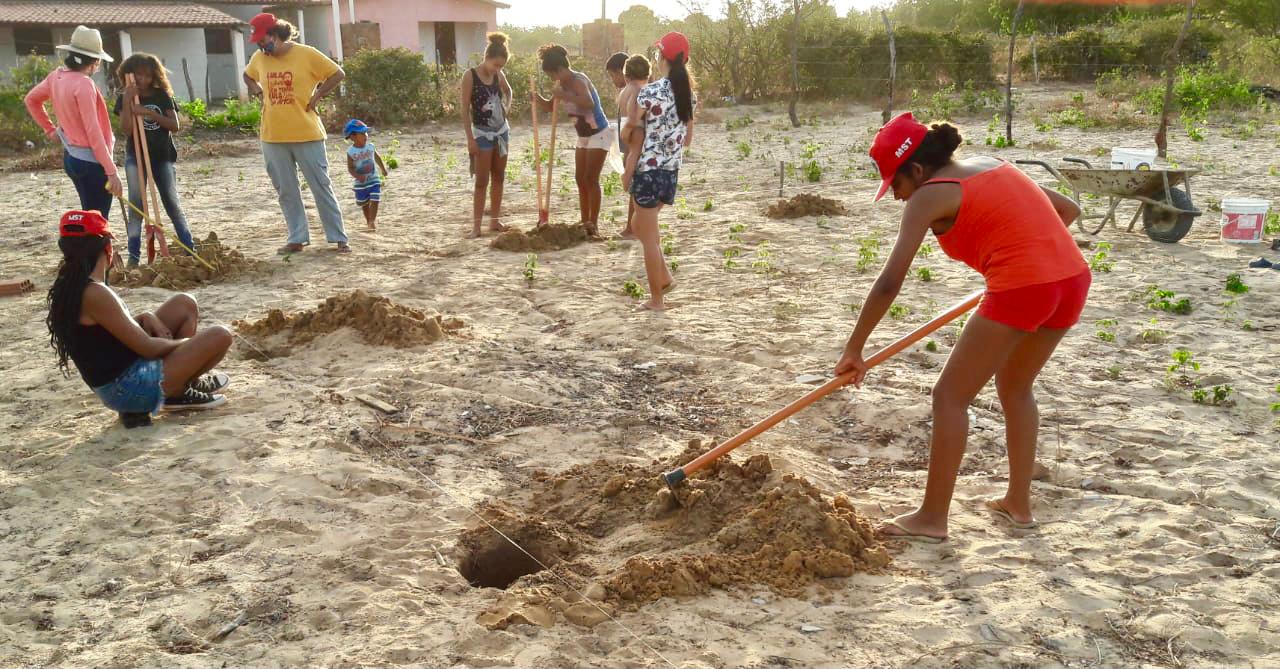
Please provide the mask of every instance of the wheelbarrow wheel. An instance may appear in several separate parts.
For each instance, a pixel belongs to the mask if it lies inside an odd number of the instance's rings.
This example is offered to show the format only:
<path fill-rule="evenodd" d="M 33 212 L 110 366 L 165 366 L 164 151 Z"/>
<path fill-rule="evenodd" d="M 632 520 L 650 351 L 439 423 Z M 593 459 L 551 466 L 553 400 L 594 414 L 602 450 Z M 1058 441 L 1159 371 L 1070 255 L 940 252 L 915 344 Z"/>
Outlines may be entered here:
<path fill-rule="evenodd" d="M 1147 204 L 1143 205 L 1142 213 L 1144 230 L 1148 237 L 1154 241 L 1165 243 L 1176 243 L 1188 233 L 1194 222 L 1195 214 L 1185 211 L 1193 209 L 1191 198 L 1185 191 L 1175 188 L 1169 188 L 1170 200 L 1167 204 L 1184 211 L 1176 212 Z"/>

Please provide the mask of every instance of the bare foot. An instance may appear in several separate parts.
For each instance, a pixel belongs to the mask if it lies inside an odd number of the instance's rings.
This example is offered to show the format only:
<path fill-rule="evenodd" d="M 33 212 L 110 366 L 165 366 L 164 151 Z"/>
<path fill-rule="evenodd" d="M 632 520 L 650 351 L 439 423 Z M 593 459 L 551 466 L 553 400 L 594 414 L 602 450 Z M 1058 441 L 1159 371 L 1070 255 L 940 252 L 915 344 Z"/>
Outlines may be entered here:
<path fill-rule="evenodd" d="M 669 278 L 668 282 L 664 285 L 662 289 L 664 296 L 669 293 L 675 289 L 677 285 L 673 278 Z"/>
<path fill-rule="evenodd" d="M 919 518 L 919 512 L 899 516 L 881 526 L 878 530 L 881 535 L 891 538 L 935 543 L 945 541 L 947 537 L 947 528 L 945 522 L 941 525 Z"/>
<path fill-rule="evenodd" d="M 508 231 L 509 227 L 497 222 L 491 222 L 489 226 L 489 230 L 493 232 L 503 232 Z"/>
<path fill-rule="evenodd" d="M 667 305 L 661 301 L 656 303 L 651 300 L 640 304 L 637 308 L 638 311 L 654 311 L 661 312 L 667 310 Z"/>
<path fill-rule="evenodd" d="M 636 240 L 637 238 L 630 228 L 625 228 L 619 235 L 620 239 L 631 240 Z"/>
<path fill-rule="evenodd" d="M 467 233 L 465 236 L 466 239 L 476 239 L 481 237 L 482 233 L 480 229 L 476 228 Z"/>
<path fill-rule="evenodd" d="M 367 224 L 367 228 L 371 231 L 376 231 L 377 229 L 376 223 L 372 221 L 368 221 Z"/>

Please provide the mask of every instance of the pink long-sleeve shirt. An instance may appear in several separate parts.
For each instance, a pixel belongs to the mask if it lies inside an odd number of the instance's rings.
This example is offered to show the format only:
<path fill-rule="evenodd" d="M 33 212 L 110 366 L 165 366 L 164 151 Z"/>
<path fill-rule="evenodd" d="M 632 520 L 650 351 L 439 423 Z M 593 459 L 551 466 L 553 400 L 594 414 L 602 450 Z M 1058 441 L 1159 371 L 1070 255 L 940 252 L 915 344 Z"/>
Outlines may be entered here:
<path fill-rule="evenodd" d="M 53 111 L 68 142 L 73 145 L 91 148 L 95 158 L 107 175 L 117 174 L 113 159 L 114 136 L 106 105 L 93 80 L 85 74 L 60 67 L 49 74 L 47 78 L 30 90 L 24 101 L 30 115 L 50 139 L 54 139 L 57 130 L 53 124 L 44 106 L 46 101 L 52 100 Z"/>

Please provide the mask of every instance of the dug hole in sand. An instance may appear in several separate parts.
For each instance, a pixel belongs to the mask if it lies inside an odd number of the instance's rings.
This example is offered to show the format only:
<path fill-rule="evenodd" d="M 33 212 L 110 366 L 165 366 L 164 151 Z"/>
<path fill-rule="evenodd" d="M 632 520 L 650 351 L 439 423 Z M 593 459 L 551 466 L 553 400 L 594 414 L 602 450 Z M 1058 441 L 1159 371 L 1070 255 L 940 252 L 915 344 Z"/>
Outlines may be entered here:
<path fill-rule="evenodd" d="M 869 525 L 845 495 L 826 496 L 803 476 L 775 471 L 767 454 L 754 455 L 740 464 L 726 456 L 686 481 L 674 494 L 661 482 L 660 473 L 707 450 L 696 439 L 676 458 L 643 466 L 598 461 L 553 474 L 537 471 L 522 510 L 501 502 L 488 502 L 480 512 L 486 523 L 465 532 L 459 543 L 458 572 L 475 587 L 501 588 L 507 592 L 476 619 L 490 630 L 524 623 L 550 627 L 560 618 L 587 628 L 605 621 L 616 611 L 633 610 L 661 598 L 695 596 L 738 585 L 764 585 L 783 596 L 800 597 L 814 581 L 882 570 L 891 559 Z"/>
<path fill-rule="evenodd" d="M 245 352 L 248 357 L 263 359 L 291 355 L 292 347 L 306 344 L 323 335 L 348 326 L 360 333 L 365 342 L 373 345 L 403 348 L 434 343 L 463 328 L 464 324 L 460 319 L 450 318 L 397 304 L 387 298 L 358 290 L 330 297 L 315 308 L 289 314 L 274 308 L 262 319 L 252 322 L 237 319 L 232 326 L 253 344 L 252 350 Z"/>

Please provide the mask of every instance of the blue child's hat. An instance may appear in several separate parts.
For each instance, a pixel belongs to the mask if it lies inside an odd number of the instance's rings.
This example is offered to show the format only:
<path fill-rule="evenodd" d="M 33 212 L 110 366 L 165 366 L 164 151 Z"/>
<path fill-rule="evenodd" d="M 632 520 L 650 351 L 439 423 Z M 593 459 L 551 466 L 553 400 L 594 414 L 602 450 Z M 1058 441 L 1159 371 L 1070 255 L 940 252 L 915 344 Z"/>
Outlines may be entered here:
<path fill-rule="evenodd" d="M 362 121 L 357 119 L 351 119 L 346 124 L 344 128 L 344 137 L 348 138 L 355 133 L 369 133 L 372 129 Z"/>

